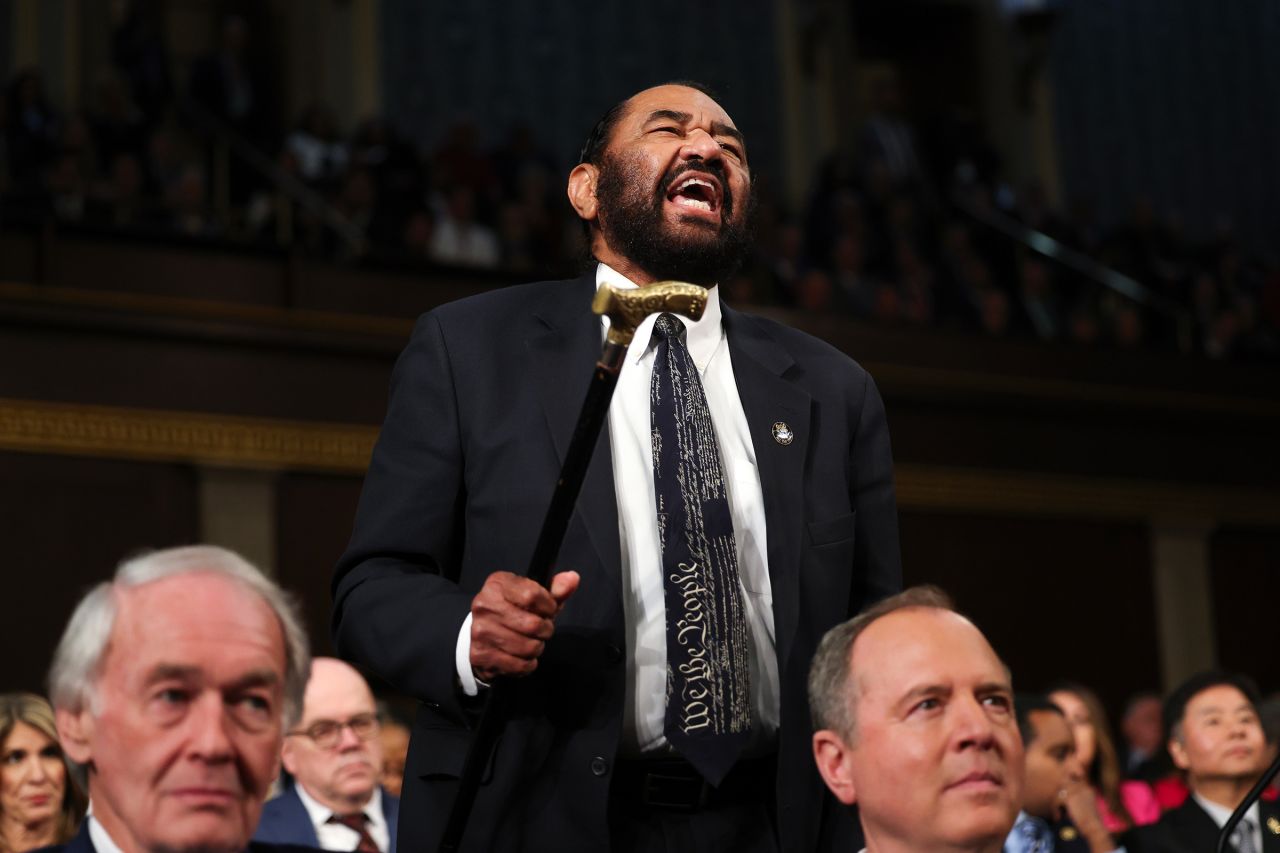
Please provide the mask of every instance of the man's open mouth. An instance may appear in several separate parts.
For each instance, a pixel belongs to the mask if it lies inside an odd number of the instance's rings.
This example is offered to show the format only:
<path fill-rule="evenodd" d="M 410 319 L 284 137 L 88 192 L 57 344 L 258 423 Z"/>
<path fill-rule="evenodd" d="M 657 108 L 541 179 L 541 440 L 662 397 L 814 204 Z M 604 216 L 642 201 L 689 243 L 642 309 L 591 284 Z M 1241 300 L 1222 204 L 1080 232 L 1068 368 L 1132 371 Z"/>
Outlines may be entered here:
<path fill-rule="evenodd" d="M 710 212 L 718 212 L 721 204 L 721 189 L 718 181 L 713 176 L 702 174 L 690 175 L 686 174 L 673 181 L 666 198 L 676 205 L 693 209 Z"/>

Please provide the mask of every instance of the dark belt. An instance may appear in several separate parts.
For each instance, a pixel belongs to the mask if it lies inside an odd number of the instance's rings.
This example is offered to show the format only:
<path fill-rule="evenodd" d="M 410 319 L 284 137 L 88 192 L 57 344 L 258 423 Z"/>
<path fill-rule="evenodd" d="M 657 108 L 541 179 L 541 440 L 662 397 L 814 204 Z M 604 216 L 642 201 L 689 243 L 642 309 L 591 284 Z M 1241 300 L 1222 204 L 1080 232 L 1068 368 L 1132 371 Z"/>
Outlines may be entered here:
<path fill-rule="evenodd" d="M 691 764 L 681 758 L 623 760 L 616 763 L 610 790 L 611 801 L 616 805 L 633 808 L 691 812 L 731 804 L 767 803 L 772 801 L 776 777 L 776 756 L 739 760 L 718 786 L 711 786 Z"/>

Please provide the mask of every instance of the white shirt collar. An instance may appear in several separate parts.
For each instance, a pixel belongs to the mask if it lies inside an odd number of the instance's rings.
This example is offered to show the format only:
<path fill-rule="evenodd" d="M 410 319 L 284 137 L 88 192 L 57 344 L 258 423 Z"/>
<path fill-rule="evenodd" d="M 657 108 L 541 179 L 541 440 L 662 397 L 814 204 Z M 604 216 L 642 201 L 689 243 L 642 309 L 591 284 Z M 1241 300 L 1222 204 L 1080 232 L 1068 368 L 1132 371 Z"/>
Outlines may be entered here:
<path fill-rule="evenodd" d="M 310 816 L 313 826 L 318 828 L 326 824 L 331 816 L 339 814 L 332 809 L 320 803 L 310 795 L 300 781 L 295 779 L 294 788 L 300 800 Z M 381 791 L 380 786 L 375 786 L 371 797 L 361 809 L 373 824 L 378 824 L 384 821 L 381 800 Z"/>
<path fill-rule="evenodd" d="M 1192 796 L 1195 800 L 1215 822 L 1219 828 L 1223 827 L 1235 809 L 1226 807 L 1206 799 L 1197 793 L 1192 792 Z M 1254 802 L 1244 816 L 1249 820 L 1255 828 L 1260 826 L 1260 813 L 1259 804 Z"/>
<path fill-rule="evenodd" d="M 102 826 L 90 812 L 86 817 L 89 836 L 96 853 L 122 853 L 121 849 Z"/>
<path fill-rule="evenodd" d="M 682 316 L 678 317 L 686 327 L 686 344 L 693 359 L 700 372 L 705 371 L 723 336 L 721 321 L 722 317 L 718 287 L 708 288 L 707 304 L 702 317 L 697 322 Z M 637 327 L 633 341 L 626 358 L 627 362 L 637 362 L 648 352 L 653 326 L 657 315 L 650 315 Z M 606 264 L 599 263 L 596 275 L 597 290 L 603 283 L 608 283 L 619 289 L 635 289 L 636 284 Z M 607 330 L 609 320 L 603 317 L 602 328 Z"/>

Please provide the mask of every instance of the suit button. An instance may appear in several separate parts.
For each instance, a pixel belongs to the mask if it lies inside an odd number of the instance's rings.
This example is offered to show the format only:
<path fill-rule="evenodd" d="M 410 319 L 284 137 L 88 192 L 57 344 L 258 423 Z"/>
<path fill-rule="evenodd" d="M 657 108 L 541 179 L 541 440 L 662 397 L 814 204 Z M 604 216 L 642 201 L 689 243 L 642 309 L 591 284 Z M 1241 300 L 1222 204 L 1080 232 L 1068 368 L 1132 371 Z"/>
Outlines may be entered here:
<path fill-rule="evenodd" d="M 602 757 L 597 756 L 591 760 L 590 765 L 591 772 L 597 777 L 601 777 L 606 775 L 609 769 L 607 761 Z"/>
<path fill-rule="evenodd" d="M 623 661 L 623 651 L 619 646 L 610 644 L 608 648 L 608 656 L 612 663 L 617 663 Z"/>

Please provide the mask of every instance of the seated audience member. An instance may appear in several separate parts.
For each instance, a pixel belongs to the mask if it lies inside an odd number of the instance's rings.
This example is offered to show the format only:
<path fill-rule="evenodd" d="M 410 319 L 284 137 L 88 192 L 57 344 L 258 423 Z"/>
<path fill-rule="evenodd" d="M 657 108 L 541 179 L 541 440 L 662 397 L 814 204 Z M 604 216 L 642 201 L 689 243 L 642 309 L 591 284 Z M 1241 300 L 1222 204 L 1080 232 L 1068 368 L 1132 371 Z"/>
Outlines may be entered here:
<path fill-rule="evenodd" d="M 0 853 L 17 853 L 66 842 L 76 833 L 84 808 L 82 795 L 71 778 L 58 740 L 53 710 L 41 696 L 24 693 L 0 694 Z"/>
<path fill-rule="evenodd" d="M 1164 720 L 1169 736 L 1167 747 L 1175 764 L 1186 773 L 1191 794 L 1181 806 L 1165 813 L 1156 824 L 1136 830 L 1126 842 L 1130 853 L 1201 853 L 1214 850 L 1219 831 L 1262 773 L 1266 742 L 1256 709 L 1260 695 L 1250 679 L 1237 674 L 1213 671 L 1196 674 L 1177 688 L 1165 701 Z M 1251 806 L 1232 837 L 1227 849 L 1236 853 L 1269 853 L 1280 850 L 1280 807 L 1264 801 Z"/>
<path fill-rule="evenodd" d="M 1092 789 L 1085 780 L 1077 755 L 1073 734 L 1061 709 L 1043 697 L 1029 695 L 1016 697 L 1018 727 L 1023 741 L 1025 757 L 1022 808 L 1004 847 L 1004 853 L 1107 853 L 1119 847 L 1102 822 Z"/>
<path fill-rule="evenodd" d="M 1009 672 L 978 629 L 954 610 L 946 594 L 933 587 L 914 587 L 887 599 L 828 632 L 820 645 L 810 671 L 809 690 L 815 730 L 813 749 L 819 772 L 840 803 L 858 805 L 868 853 L 930 853 L 934 851 L 997 853 L 1013 824 L 1021 802 L 1023 754 L 1016 726 Z"/>
<path fill-rule="evenodd" d="M 73 614 L 56 651 L 49 679 L 60 738 L 68 758 L 86 769 L 92 808 L 78 835 L 65 846 L 69 853 L 229 853 L 288 849 L 249 842 L 278 765 L 284 727 L 299 718 L 309 662 L 308 642 L 292 604 L 281 590 L 240 557 L 219 547 L 197 546 L 155 552 L 121 563 L 112 581 L 101 583 L 83 598 Z"/>
<path fill-rule="evenodd" d="M 261 841 L 298 844 L 330 850 L 387 853 L 395 850 L 398 799 L 379 789 L 384 762 L 375 700 L 362 675 L 348 664 L 333 658 L 315 658 L 306 690 L 301 723 L 286 735 L 282 753 L 283 766 L 293 777 L 294 785 L 267 803 L 254 838 Z"/>
<path fill-rule="evenodd" d="M 384 703 L 379 703 L 379 718 L 381 722 L 380 738 L 384 756 L 384 762 L 381 783 L 383 789 L 394 796 L 399 797 L 403 782 L 410 736 L 410 729 L 394 715 Z"/>
<path fill-rule="evenodd" d="M 1114 833 L 1123 832 L 1133 827 L 1152 823 L 1160 817 L 1160 807 L 1150 786 L 1142 782 L 1124 780 L 1114 744 L 1101 702 L 1092 691 L 1078 684 L 1060 684 L 1048 692 L 1048 699 L 1062 709 L 1073 730 L 1078 756 L 1087 780 L 1094 790 L 1098 803 L 1098 809 L 1108 830 Z"/>
<path fill-rule="evenodd" d="M 1125 742 L 1124 771 L 1127 777 L 1152 782 L 1161 775 L 1159 768 L 1165 755 L 1163 748 L 1162 703 L 1160 696 L 1153 692 L 1142 692 L 1134 695 L 1127 701 L 1121 721 L 1121 729 Z"/>

